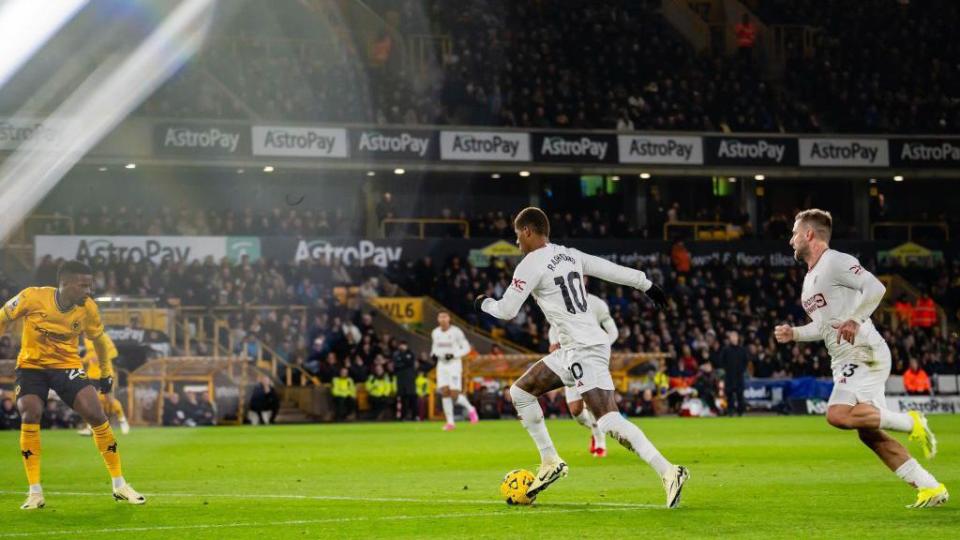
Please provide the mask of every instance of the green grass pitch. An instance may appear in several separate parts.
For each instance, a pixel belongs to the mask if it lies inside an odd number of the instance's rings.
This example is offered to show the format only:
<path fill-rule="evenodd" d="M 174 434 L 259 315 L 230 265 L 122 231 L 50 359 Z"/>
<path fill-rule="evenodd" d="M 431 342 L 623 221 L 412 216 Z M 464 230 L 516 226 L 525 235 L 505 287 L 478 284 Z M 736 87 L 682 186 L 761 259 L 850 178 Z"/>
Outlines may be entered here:
<path fill-rule="evenodd" d="M 638 422 L 653 442 L 674 462 L 689 466 L 692 475 L 679 510 L 666 510 L 660 481 L 645 464 L 610 440 L 610 456 L 601 460 L 587 455 L 588 433 L 571 420 L 550 420 L 549 427 L 562 456 L 570 464 L 570 474 L 541 495 L 535 507 L 508 507 L 497 497 L 501 476 L 512 468 L 534 468 L 538 460 L 533 443 L 517 421 L 487 421 L 475 426 L 463 423 L 452 433 L 441 432 L 441 423 L 322 425 L 189 429 L 137 429 L 119 440 L 126 478 L 150 498 L 142 508 L 112 501 L 106 472 L 91 440 L 67 431 L 43 432 L 43 472 L 47 508 L 32 513 L 18 510 L 26 489 L 15 431 L 0 435 L 0 540 L 4 538 L 290 538 L 659 538 L 710 537 L 801 538 L 818 537 L 951 538 L 960 530 L 960 498 L 938 509 L 906 510 L 915 492 L 889 472 L 850 432 L 839 432 L 816 417 L 750 417 L 739 419 L 653 419 Z M 960 417 L 930 417 L 942 445 L 939 457 L 923 464 L 960 497 Z"/>

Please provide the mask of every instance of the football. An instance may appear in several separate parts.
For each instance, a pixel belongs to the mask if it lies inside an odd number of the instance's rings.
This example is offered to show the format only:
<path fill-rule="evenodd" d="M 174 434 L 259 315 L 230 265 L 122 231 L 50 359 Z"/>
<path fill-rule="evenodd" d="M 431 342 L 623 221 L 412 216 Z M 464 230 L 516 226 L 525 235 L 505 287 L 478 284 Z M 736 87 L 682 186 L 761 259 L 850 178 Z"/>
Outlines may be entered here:
<path fill-rule="evenodd" d="M 500 486 L 500 493 L 508 505 L 529 505 L 533 503 L 533 499 L 527 498 L 527 490 L 534 480 L 534 476 L 530 471 L 523 469 L 519 469 L 508 472 L 505 476 Z"/>

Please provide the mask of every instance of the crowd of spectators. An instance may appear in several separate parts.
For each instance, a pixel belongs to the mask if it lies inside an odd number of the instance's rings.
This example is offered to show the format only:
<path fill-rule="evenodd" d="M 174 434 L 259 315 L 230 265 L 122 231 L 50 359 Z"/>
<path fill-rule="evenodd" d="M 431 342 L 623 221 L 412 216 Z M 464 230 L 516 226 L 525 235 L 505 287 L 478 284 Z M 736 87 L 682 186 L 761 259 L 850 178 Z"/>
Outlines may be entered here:
<path fill-rule="evenodd" d="M 185 388 L 181 391 L 167 393 L 164 398 L 161 422 L 163 426 L 192 427 L 217 425 L 217 413 L 216 404 L 211 400 L 208 391 L 189 388 Z"/>
<path fill-rule="evenodd" d="M 141 107 L 145 115 L 228 118 L 251 116 L 302 121 L 348 121 L 384 124 L 462 124 L 542 127 L 775 131 L 793 126 L 794 106 L 747 65 L 726 59 L 698 57 L 657 13 L 659 2 L 623 3 L 605 0 L 570 4 L 555 1 L 501 5 L 486 1 L 463 4 L 446 1 L 429 2 L 424 7 L 410 1 L 384 8 L 402 33 L 419 32 L 450 36 L 451 47 L 418 73 L 401 70 L 397 62 L 368 60 L 344 25 L 334 22 L 334 31 L 316 33 L 306 42 L 241 35 L 212 41 L 196 59 Z M 392 36 L 383 39 L 392 48 Z"/>
<path fill-rule="evenodd" d="M 405 0 L 401 2 L 372 2 L 395 31 L 385 31 L 375 41 L 354 32 L 331 10 L 312 10 L 294 4 L 282 18 L 322 29 L 291 40 L 268 28 L 236 27 L 210 41 L 200 55 L 141 107 L 145 114 L 164 116 L 273 119 L 390 124 L 446 124 L 639 130 L 763 131 L 955 132 L 960 122 L 960 101 L 953 90 L 958 86 L 960 50 L 951 38 L 960 13 L 950 0 L 927 2 L 870 1 L 860 2 L 775 1 L 757 3 L 760 19 L 767 24 L 805 25 L 816 30 L 812 55 L 797 38 L 785 40 L 787 62 L 782 80 L 767 79 L 762 64 L 752 60 L 757 29 L 737 27 L 738 56 L 697 54 L 661 16 L 659 1 L 498 2 L 483 0 L 466 4 L 444 0 Z M 437 53 L 428 45 L 424 65 L 398 61 L 401 47 L 394 41 L 419 35 L 446 36 L 450 42 Z"/>
<path fill-rule="evenodd" d="M 655 311 L 640 291 L 592 280 L 589 287 L 608 303 L 620 331 L 620 337 L 613 345 L 614 351 L 666 352 L 671 358 L 664 367 L 670 379 L 694 381 L 724 366 L 717 360 L 731 330 L 739 332 L 748 355 L 750 372 L 754 377 L 785 378 L 806 376 L 831 377 L 830 359 L 824 346 L 817 342 L 778 345 L 773 338 L 773 326 L 785 323 L 801 325 L 806 323 L 806 315 L 798 303 L 804 274 L 800 267 L 738 266 L 716 264 L 677 271 L 675 261 L 664 255 L 660 264 L 643 268 L 654 281 L 662 283 L 672 296 L 670 306 L 662 312 Z M 549 346 L 546 323 L 539 309 L 530 302 L 524 304 L 515 320 L 504 322 L 475 314 L 472 299 L 479 293 L 499 298 L 509 285 L 513 267 L 506 261 L 493 259 L 489 268 L 477 268 L 462 258 L 454 257 L 442 265 L 428 258 L 410 262 L 395 273 L 400 285 L 414 294 L 431 294 L 462 317 L 487 329 L 501 331 L 514 342 L 535 351 L 546 352 Z M 938 326 L 924 328 L 901 323 L 896 329 L 880 327 L 891 348 L 894 374 L 903 374 L 913 359 L 930 374 L 960 374 L 960 340 L 954 335 L 943 336 Z M 960 294 L 960 274 L 951 271 L 957 265 L 941 268 L 943 274 L 938 279 L 937 298 L 943 302 Z"/>
<path fill-rule="evenodd" d="M 86 425 L 78 414 L 58 399 L 49 399 L 46 404 L 41 419 L 41 428 L 46 429 L 72 429 L 81 427 Z M 20 430 L 21 418 L 16 405 L 14 393 L 0 390 L 0 430 Z"/>
<path fill-rule="evenodd" d="M 293 383 L 299 384 L 307 375 L 333 385 L 336 378 L 385 390 L 372 401 L 372 416 L 387 419 L 412 412 L 397 407 L 396 358 L 402 347 L 398 337 L 376 331 L 375 315 L 337 297 L 335 287 L 359 284 L 357 296 L 430 295 L 468 321 L 494 331 L 533 351 L 548 351 L 547 327 L 540 311 L 528 301 L 514 320 L 505 323 L 475 314 L 472 299 L 479 293 L 500 297 L 507 288 L 513 271 L 509 260 L 493 258 L 487 268 L 476 267 L 460 256 L 441 262 L 428 258 L 398 262 L 385 271 L 309 261 L 294 264 L 265 259 L 236 263 L 121 262 L 93 259 L 95 289 L 103 294 L 153 296 L 164 306 L 203 306 L 222 313 L 229 323 L 223 340 L 233 344 L 235 353 L 253 359 L 278 359 L 294 367 Z M 660 372 L 671 381 L 693 387 L 718 379 L 725 366 L 719 357 L 731 331 L 738 331 L 749 360 L 749 371 L 754 377 L 777 378 L 807 376 L 830 377 L 830 360 L 822 343 L 775 344 L 771 329 L 779 323 L 804 324 L 807 317 L 798 304 L 804 271 L 798 266 L 783 267 L 723 265 L 691 266 L 680 243 L 668 254 L 663 254 L 657 264 L 644 264 L 643 269 L 672 295 L 671 304 L 658 313 L 639 291 L 591 280 L 589 288 L 608 303 L 620 330 L 614 351 L 664 352 L 671 358 L 661 366 L 650 366 L 650 381 Z M 918 325 L 906 320 L 897 325 L 881 325 L 882 333 L 891 348 L 894 374 L 905 374 L 913 361 L 928 375 L 959 373 L 960 341 L 955 335 L 942 335 L 939 325 Z M 952 316 L 960 301 L 960 261 L 905 268 L 894 260 L 883 263 L 915 284 L 927 284 L 926 292 Z M 192 415 L 210 401 L 202 395 L 168 396 L 164 422 L 202 424 Z M 624 408 L 638 412 L 650 410 L 644 396 L 659 391 L 654 386 L 623 397 Z M 39 266 L 35 282 L 51 284 L 57 262 L 46 258 Z M 413 371 L 421 376 L 433 366 L 424 351 L 413 362 Z M 11 357 L 16 349 L 15 341 L 5 335 L 0 344 Z M 343 410 L 341 417 L 356 417 L 356 402 Z M 197 343 L 196 354 L 210 353 L 210 344 Z M 863 261 L 870 268 L 876 261 Z"/>
<path fill-rule="evenodd" d="M 953 34 L 960 18 L 960 6 L 949 0 L 914 1 L 872 0 L 858 2 L 802 0 L 775 0 L 757 2 L 761 17 L 768 22 L 809 25 L 818 29 L 813 58 L 804 58 L 797 42 L 788 54 L 784 84 L 797 100 L 808 103 L 822 115 L 824 122 L 837 132 L 955 133 L 960 126 L 960 97 L 956 90 L 960 85 L 960 49 Z"/>

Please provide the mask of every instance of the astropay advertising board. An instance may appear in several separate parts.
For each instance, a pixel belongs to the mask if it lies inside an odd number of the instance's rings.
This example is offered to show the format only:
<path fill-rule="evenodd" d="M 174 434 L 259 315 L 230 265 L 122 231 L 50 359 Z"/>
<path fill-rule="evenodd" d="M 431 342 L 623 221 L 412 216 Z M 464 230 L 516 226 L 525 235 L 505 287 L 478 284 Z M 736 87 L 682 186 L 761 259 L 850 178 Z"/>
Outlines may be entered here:
<path fill-rule="evenodd" d="M 12 118 L 0 119 L 0 150 L 12 150 L 21 147 L 26 148 L 34 148 L 44 150 L 53 150 L 62 147 L 66 141 L 62 135 L 63 120 L 49 120 L 18 117 Z"/>
<path fill-rule="evenodd" d="M 701 137 L 685 136 L 620 135 L 618 139 L 620 162 L 634 164 L 664 164 L 687 165 L 703 165 L 703 143 Z"/>
<path fill-rule="evenodd" d="M 889 158 L 887 141 L 883 139 L 862 139 L 813 138 L 799 140 L 800 166 L 827 167 L 889 167 Z"/>
<path fill-rule="evenodd" d="M 348 158 L 348 146 L 346 130 L 341 128 L 292 127 L 287 126 L 253 126 L 252 130 L 253 150 L 253 155 L 266 156 L 328 158 Z"/>
<path fill-rule="evenodd" d="M 517 132 L 485 132 L 441 131 L 441 160 L 477 161 L 531 161 L 530 134 Z"/>
<path fill-rule="evenodd" d="M 209 257 L 218 262 L 225 257 L 234 262 L 240 261 L 245 254 L 250 260 L 260 259 L 260 240 L 256 237 L 182 236 L 107 236 L 39 235 L 35 238 L 35 265 L 45 257 L 50 255 L 53 259 L 78 260 L 84 261 L 99 257 L 109 260 L 113 258 L 126 262 L 138 262 L 145 259 L 155 263 L 168 262 L 187 263 L 204 260 Z"/>

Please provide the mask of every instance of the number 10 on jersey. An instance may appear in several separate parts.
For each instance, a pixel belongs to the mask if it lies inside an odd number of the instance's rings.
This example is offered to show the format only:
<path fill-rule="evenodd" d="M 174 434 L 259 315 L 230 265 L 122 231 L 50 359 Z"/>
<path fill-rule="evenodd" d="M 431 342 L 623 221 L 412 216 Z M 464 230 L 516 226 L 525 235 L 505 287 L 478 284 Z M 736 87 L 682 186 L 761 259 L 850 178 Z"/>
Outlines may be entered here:
<path fill-rule="evenodd" d="M 586 294 L 583 287 L 583 281 L 581 276 L 577 271 L 572 271 L 567 275 L 566 282 L 562 276 L 554 277 L 554 282 L 560 287 L 567 311 L 571 314 L 576 314 L 578 311 L 582 313 L 587 311 Z"/>

